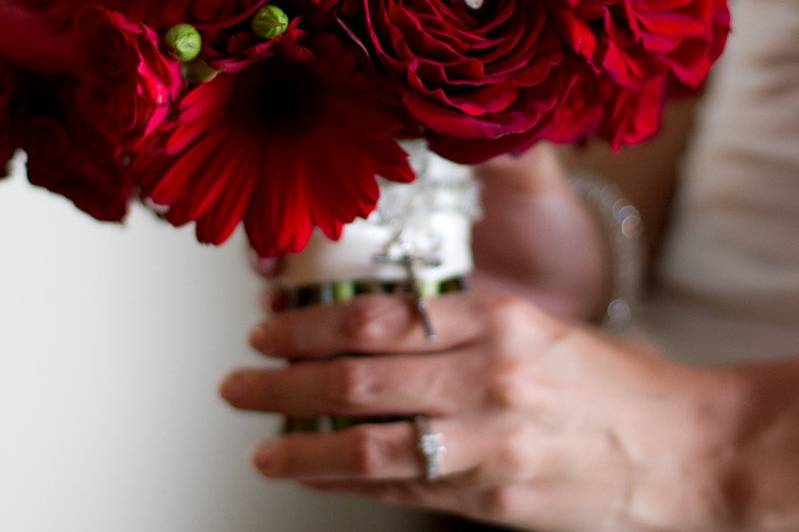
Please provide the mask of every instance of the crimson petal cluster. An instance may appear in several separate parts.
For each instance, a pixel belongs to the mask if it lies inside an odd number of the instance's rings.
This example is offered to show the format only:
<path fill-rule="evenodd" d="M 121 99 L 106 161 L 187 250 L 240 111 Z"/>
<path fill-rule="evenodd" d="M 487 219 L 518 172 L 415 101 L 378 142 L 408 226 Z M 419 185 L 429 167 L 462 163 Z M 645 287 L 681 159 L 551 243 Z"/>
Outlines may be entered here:
<path fill-rule="evenodd" d="M 718 0 L 556 0 L 555 11 L 563 28 L 567 43 L 596 69 L 610 75 L 621 87 L 640 88 L 656 77 L 669 73 L 680 83 L 693 88 L 699 87 L 707 77 L 712 65 L 722 52 L 730 26 L 730 16 L 726 1 Z"/>
<path fill-rule="evenodd" d="M 659 131 L 663 106 L 669 98 L 700 89 L 723 50 L 731 24 L 727 0 L 486 0 L 479 5 L 463 0 L 10 0 L 0 3 L 0 168 L 17 148 L 27 151 L 29 181 L 70 198 L 77 206 L 100 220 L 123 220 L 132 197 L 141 197 L 173 225 L 195 223 L 199 241 L 219 245 L 242 225 L 256 253 L 265 257 L 301 251 L 316 228 L 337 239 L 347 223 L 370 214 L 379 199 L 378 177 L 405 183 L 415 178 L 399 140 L 421 138 L 437 153 L 456 162 L 475 164 L 501 154 L 521 152 L 538 142 L 579 143 L 594 137 L 604 138 L 615 148 L 642 142 Z M 171 30 L 181 29 L 194 40 L 194 54 L 182 54 Z M 278 25 L 263 33 L 252 23 L 259 18 Z"/>
<path fill-rule="evenodd" d="M 542 119 L 557 104 L 559 87 L 553 81 L 552 71 L 564 60 L 559 39 L 543 2 L 496 0 L 482 10 L 473 10 L 464 2 L 409 2 L 402 0 L 364 0 L 363 6 L 370 41 L 379 59 L 405 84 L 404 101 L 408 110 L 421 125 L 436 135 L 469 141 L 491 139 L 528 133 L 536 128 Z M 460 154 L 454 149 L 447 154 L 460 160 L 474 153 L 473 143 L 464 142 L 469 149 Z"/>

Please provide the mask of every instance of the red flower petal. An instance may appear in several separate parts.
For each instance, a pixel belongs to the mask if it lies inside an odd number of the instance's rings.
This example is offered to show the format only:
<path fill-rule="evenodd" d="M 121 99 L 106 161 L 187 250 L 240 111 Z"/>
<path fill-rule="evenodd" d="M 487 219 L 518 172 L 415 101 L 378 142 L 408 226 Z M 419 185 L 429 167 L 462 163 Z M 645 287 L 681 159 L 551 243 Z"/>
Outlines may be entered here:
<path fill-rule="evenodd" d="M 236 73 L 224 73 L 188 93 L 180 104 L 180 112 L 172 129 L 164 135 L 162 154 L 143 156 L 136 166 L 145 196 L 166 209 L 166 218 L 175 225 L 196 221 L 199 241 L 215 244 L 223 243 L 243 220 L 253 249 L 263 257 L 300 251 L 307 243 L 315 226 L 331 238 L 339 238 L 343 225 L 372 212 L 378 199 L 377 175 L 397 181 L 411 181 L 414 176 L 405 153 L 394 140 L 406 126 L 397 111 L 400 102 L 388 96 L 379 77 L 357 65 L 350 50 L 334 35 L 323 35 L 312 42 L 310 53 L 298 53 L 288 41 L 275 46 L 269 56 Z"/>

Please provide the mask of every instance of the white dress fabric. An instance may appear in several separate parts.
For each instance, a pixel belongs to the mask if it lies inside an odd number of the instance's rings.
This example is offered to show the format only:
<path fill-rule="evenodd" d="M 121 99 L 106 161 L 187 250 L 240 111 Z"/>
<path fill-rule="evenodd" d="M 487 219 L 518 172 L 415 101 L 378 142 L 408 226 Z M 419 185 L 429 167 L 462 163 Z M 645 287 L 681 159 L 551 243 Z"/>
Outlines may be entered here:
<path fill-rule="evenodd" d="M 672 230 L 659 264 L 657 291 L 642 315 L 641 328 L 674 357 L 704 364 L 721 364 L 755 358 L 799 355 L 799 0 L 741 0 L 733 4 L 735 26 L 723 64 L 716 72 L 692 147 L 682 169 L 680 190 Z"/>

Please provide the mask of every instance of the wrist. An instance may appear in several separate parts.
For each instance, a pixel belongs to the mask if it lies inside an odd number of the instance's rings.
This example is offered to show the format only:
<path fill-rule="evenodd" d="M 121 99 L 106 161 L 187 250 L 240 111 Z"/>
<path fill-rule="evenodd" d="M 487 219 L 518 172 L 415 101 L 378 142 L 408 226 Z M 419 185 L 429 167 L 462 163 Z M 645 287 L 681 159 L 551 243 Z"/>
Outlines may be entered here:
<path fill-rule="evenodd" d="M 637 449 L 646 464 L 633 484 L 629 513 L 635 529 L 689 532 L 707 532 L 744 530 L 737 491 L 730 489 L 741 470 L 740 458 L 734 446 L 740 432 L 740 422 L 746 409 L 748 393 L 745 381 L 732 371 L 699 369 L 666 361 L 667 368 L 658 371 L 660 383 L 639 411 L 643 421 L 631 430 L 632 449 Z"/>
<path fill-rule="evenodd" d="M 692 443 L 692 453 L 689 460 L 689 470 L 695 469 L 698 473 L 695 478 L 692 502 L 698 517 L 695 529 L 699 532 L 713 532 L 724 530 L 729 532 L 750 530 L 748 511 L 750 495 L 742 482 L 747 467 L 741 451 L 742 426 L 749 413 L 751 394 L 750 384 L 743 374 L 728 368 L 704 369 L 692 368 L 695 378 L 692 385 L 692 410 L 688 422 Z"/>
<path fill-rule="evenodd" d="M 737 530 L 768 532 L 794 531 L 799 529 L 799 429 L 799 360 L 738 367 L 734 371 L 737 379 L 744 383 L 746 407 L 740 414 L 726 478 L 727 499 L 735 511 Z"/>

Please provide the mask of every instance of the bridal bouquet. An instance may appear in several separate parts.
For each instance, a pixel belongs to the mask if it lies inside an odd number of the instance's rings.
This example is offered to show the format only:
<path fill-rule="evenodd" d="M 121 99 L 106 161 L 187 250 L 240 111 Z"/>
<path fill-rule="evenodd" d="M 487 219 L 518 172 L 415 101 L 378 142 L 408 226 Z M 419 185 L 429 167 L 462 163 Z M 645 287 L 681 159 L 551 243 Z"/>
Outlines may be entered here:
<path fill-rule="evenodd" d="M 657 132 L 665 100 L 701 86 L 724 46 L 731 22 L 725 0 L 173 0 L 68 0 L 0 0 L 0 169 L 17 149 L 26 151 L 29 182 L 65 196 L 97 220 L 123 220 L 132 198 L 141 198 L 174 226 L 195 223 L 199 241 L 220 245 L 243 223 L 252 248 L 264 258 L 302 250 L 317 226 L 328 238 L 339 239 L 344 225 L 370 214 L 379 200 L 378 178 L 405 184 L 416 177 L 400 141 L 421 138 L 434 153 L 457 163 L 476 164 L 501 154 L 520 153 L 538 142 L 576 143 L 597 135 L 617 147 L 641 142 Z"/>

